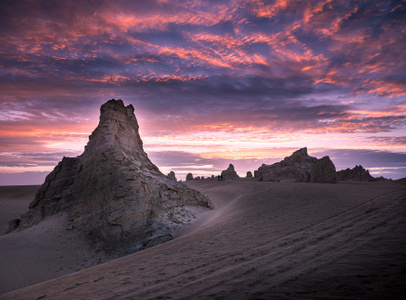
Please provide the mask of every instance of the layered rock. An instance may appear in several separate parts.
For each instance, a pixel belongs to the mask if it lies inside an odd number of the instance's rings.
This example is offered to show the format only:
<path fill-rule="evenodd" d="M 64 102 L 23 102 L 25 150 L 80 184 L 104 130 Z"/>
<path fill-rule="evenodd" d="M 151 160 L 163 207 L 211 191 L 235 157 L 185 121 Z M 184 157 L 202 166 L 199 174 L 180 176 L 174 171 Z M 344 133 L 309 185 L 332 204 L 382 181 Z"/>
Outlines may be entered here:
<path fill-rule="evenodd" d="M 296 151 L 290 156 L 279 162 L 269 165 L 264 164 L 254 172 L 254 177 L 261 181 L 276 181 L 282 179 L 293 179 L 300 182 L 309 182 L 332 183 L 337 183 L 336 170 L 334 165 L 328 156 L 318 159 L 315 157 L 309 156 L 306 147 Z"/>
<path fill-rule="evenodd" d="M 229 167 L 221 172 L 221 177 L 222 175 L 223 180 L 232 180 L 239 179 L 239 177 L 235 170 L 233 165 L 231 164 L 229 164 Z"/>
<path fill-rule="evenodd" d="M 374 177 L 370 175 L 369 171 L 365 169 L 360 165 L 356 165 L 353 169 L 347 168 L 346 170 L 342 170 L 337 172 L 337 176 L 338 180 L 343 181 L 349 180 L 358 181 L 372 181 L 376 179 Z"/>
<path fill-rule="evenodd" d="M 32 226 L 48 216 L 62 212 L 67 214 L 66 226 L 84 234 L 104 250 L 122 253 L 139 250 L 171 239 L 171 233 L 167 230 L 168 224 L 162 221 L 168 219 L 164 216 L 179 206 L 192 206 L 211 207 L 210 201 L 200 193 L 178 182 L 171 180 L 160 172 L 158 168 L 151 162 L 143 149 L 143 144 L 138 132 L 138 125 L 132 105 L 124 106 L 122 101 L 113 99 L 102 105 L 99 125 L 91 135 L 83 154 L 74 158 L 65 157 L 46 178 L 29 207 L 29 211 L 21 218 L 18 228 L 22 229 Z"/>

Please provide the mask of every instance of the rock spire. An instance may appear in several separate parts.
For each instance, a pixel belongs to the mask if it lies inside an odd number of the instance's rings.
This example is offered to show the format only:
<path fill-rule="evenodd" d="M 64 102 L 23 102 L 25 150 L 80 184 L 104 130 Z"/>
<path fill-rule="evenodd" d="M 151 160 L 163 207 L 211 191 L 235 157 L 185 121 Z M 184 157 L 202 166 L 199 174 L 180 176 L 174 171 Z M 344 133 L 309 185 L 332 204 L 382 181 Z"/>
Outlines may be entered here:
<path fill-rule="evenodd" d="M 239 179 L 239 177 L 235 170 L 234 166 L 233 164 L 229 164 L 229 167 L 221 172 L 221 177 L 222 175 L 223 180 L 232 180 Z"/>
<path fill-rule="evenodd" d="M 172 239 L 168 227 L 166 214 L 173 214 L 172 209 L 183 206 L 192 206 L 211 207 L 210 201 L 200 193 L 163 175 L 149 159 L 143 148 L 143 144 L 138 131 L 139 128 L 132 105 L 124 106 L 123 101 L 113 99 L 102 105 L 99 124 L 92 134 L 83 154 L 73 158 L 65 157 L 46 178 L 29 207 L 29 211 L 21 218 L 18 228 L 23 229 L 36 224 L 48 216 L 59 213 L 66 215 L 66 226 L 79 232 L 89 238 L 104 250 L 124 253 L 138 250 Z"/>

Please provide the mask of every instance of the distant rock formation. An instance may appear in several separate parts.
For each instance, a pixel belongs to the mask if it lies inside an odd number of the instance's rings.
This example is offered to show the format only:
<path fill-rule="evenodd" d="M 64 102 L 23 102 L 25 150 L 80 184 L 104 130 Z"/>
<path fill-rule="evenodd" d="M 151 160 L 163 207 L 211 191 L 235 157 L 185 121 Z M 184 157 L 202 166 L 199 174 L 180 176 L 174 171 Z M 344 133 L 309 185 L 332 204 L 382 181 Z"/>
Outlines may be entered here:
<path fill-rule="evenodd" d="M 174 180 L 172 181 L 177 181 L 174 171 L 169 171 L 171 172 L 167 175 L 169 179 Z"/>
<path fill-rule="evenodd" d="M 229 167 L 221 172 L 221 177 L 222 175 L 223 180 L 232 180 L 239 179 L 239 177 L 235 170 L 233 165 L 231 164 L 229 164 Z"/>
<path fill-rule="evenodd" d="M 300 182 L 333 182 L 331 183 L 337 182 L 336 177 L 336 172 L 335 167 L 329 157 L 324 157 L 320 160 L 314 157 L 308 155 L 306 146 L 296 151 L 290 156 L 279 162 L 269 165 L 264 164 L 254 172 L 254 177 L 261 181 L 274 181 L 286 178 L 290 178 Z"/>
<path fill-rule="evenodd" d="M 253 176 L 251 171 L 248 171 L 246 175 L 247 178 L 252 178 Z"/>
<path fill-rule="evenodd" d="M 192 173 L 188 173 L 186 176 L 186 181 L 190 181 L 194 179 Z"/>
<path fill-rule="evenodd" d="M 370 175 L 369 171 L 365 169 L 360 165 L 356 165 L 353 169 L 347 168 L 346 170 L 342 170 L 337 172 L 337 177 L 339 181 L 353 180 L 354 181 L 372 181 L 377 180 L 372 176 Z"/>
<path fill-rule="evenodd" d="M 309 156 L 307 152 L 307 147 L 300 149 L 296 151 L 289 157 L 285 157 L 282 161 L 269 165 L 264 164 L 255 172 L 255 176 L 258 180 L 263 181 L 274 181 L 280 178 L 289 178 L 300 179 L 300 181 L 306 181 L 305 179 L 307 174 L 310 174 L 311 167 L 317 162 L 317 158 Z"/>
<path fill-rule="evenodd" d="M 46 178 L 29 207 L 29 211 L 22 217 L 17 229 L 22 229 L 32 226 L 48 216 L 59 213 L 67 213 L 66 226 L 89 238 L 96 246 L 105 251 L 123 254 L 150 247 L 173 238 L 168 230 L 171 224 L 167 216 L 180 207 L 187 206 L 211 207 L 211 203 L 205 196 L 181 183 L 171 180 L 160 172 L 158 168 L 151 162 L 143 149 L 143 144 L 138 132 L 138 125 L 132 105 L 124 106 L 122 101 L 113 99 L 102 105 L 99 126 L 93 131 L 83 154 L 74 158 L 65 157 Z"/>
<path fill-rule="evenodd" d="M 337 177 L 336 170 L 335 166 L 331 160 L 328 156 L 326 156 L 316 161 L 314 165 L 312 166 L 310 174 L 310 182 L 321 183 L 337 183 Z"/>

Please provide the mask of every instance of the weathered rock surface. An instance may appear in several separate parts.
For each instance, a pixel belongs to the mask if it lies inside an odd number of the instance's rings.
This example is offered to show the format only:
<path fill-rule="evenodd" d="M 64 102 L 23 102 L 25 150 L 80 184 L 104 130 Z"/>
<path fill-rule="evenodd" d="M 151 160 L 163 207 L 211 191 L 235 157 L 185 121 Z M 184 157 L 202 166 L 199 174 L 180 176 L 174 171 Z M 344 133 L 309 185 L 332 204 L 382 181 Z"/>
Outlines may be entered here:
<path fill-rule="evenodd" d="M 223 177 L 223 180 L 232 180 L 239 179 L 239 177 L 235 170 L 233 165 L 231 164 L 229 164 L 229 167 L 221 172 L 221 176 Z"/>
<path fill-rule="evenodd" d="M 316 162 L 317 158 L 309 156 L 307 152 L 307 147 L 300 149 L 296 151 L 289 157 L 285 157 L 282 161 L 269 165 L 263 164 L 255 173 L 255 178 L 261 181 L 273 181 L 277 180 L 281 178 L 291 178 L 303 181 L 302 178 L 305 178 L 307 174 L 310 174 L 311 168 Z"/>
<path fill-rule="evenodd" d="M 171 172 L 167 175 L 169 179 L 174 180 L 172 181 L 177 181 L 177 179 L 175 175 L 174 171 L 169 171 Z"/>
<path fill-rule="evenodd" d="M 138 132 L 138 125 L 132 105 L 124 106 L 122 101 L 113 99 L 102 105 L 99 125 L 91 135 L 83 154 L 74 158 L 65 157 L 46 178 L 29 207 L 29 211 L 21 218 L 18 228 L 22 229 L 32 226 L 48 216 L 61 212 L 67 212 L 66 226 L 73 229 L 89 238 L 101 249 L 118 253 L 125 253 L 149 247 L 171 239 L 167 224 L 161 220 L 168 220 L 164 215 L 171 214 L 177 207 L 190 206 L 211 207 L 211 203 L 205 196 L 181 183 L 171 180 L 160 172 L 158 168 L 151 162 L 143 149 L 143 144 Z"/>
<path fill-rule="evenodd" d="M 310 182 L 321 183 L 337 183 L 337 177 L 336 170 L 335 166 L 331 160 L 328 156 L 326 156 L 316 161 L 316 163 L 312 166 L 310 174 Z"/>
<path fill-rule="evenodd" d="M 369 171 L 365 169 L 360 165 L 356 165 L 353 169 L 347 168 L 346 170 L 342 170 L 337 172 L 337 176 L 338 180 L 343 181 L 349 180 L 358 181 L 372 181 L 376 179 L 374 177 L 370 175 Z"/>
<path fill-rule="evenodd" d="M 264 164 L 254 172 L 254 177 L 261 181 L 274 181 L 286 178 L 294 179 L 300 182 L 309 182 L 332 183 L 337 182 L 336 171 L 334 164 L 329 157 L 324 157 L 320 159 L 308 155 L 306 147 L 296 151 L 290 156 L 279 162 L 269 165 Z"/>
<path fill-rule="evenodd" d="M 188 173 L 186 176 L 186 181 L 190 181 L 194 179 L 193 176 L 193 174 L 192 173 Z"/>
<path fill-rule="evenodd" d="M 248 171 L 246 175 L 247 178 L 252 178 L 253 176 L 251 171 Z"/>

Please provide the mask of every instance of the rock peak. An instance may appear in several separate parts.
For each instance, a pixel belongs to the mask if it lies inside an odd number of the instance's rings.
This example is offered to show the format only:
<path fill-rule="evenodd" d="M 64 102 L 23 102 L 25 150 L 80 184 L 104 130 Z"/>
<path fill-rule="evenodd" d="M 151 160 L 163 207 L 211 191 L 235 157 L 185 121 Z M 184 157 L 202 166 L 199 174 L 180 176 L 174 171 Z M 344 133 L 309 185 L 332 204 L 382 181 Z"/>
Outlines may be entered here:
<path fill-rule="evenodd" d="M 86 149 L 90 148 L 89 151 L 94 152 L 97 148 L 114 147 L 119 147 L 128 152 L 133 152 L 134 150 L 143 151 L 143 144 L 138 132 L 139 126 L 136 118 L 134 114 L 134 108 L 132 105 L 124 106 L 123 100 L 118 100 L 112 99 L 101 106 L 100 113 L 100 118 L 98 127 L 93 132 L 89 138 L 89 142 Z"/>
<path fill-rule="evenodd" d="M 233 164 L 229 164 L 229 167 L 225 170 L 222 171 L 221 175 L 222 175 L 224 180 L 232 180 L 239 179 L 239 177 L 235 170 L 235 169 Z"/>
<path fill-rule="evenodd" d="M 83 154 L 74 158 L 65 157 L 46 178 L 30 205 L 30 210 L 22 217 L 18 227 L 23 229 L 41 222 L 44 218 L 61 212 L 67 214 L 66 225 L 92 240 L 104 250 L 123 253 L 155 245 L 172 238 L 168 229 L 172 226 L 166 214 L 171 214 L 175 208 L 190 206 L 211 207 L 210 201 L 200 193 L 163 175 L 149 159 L 142 146 L 142 141 L 138 132 L 139 128 L 132 105 L 124 106 L 123 101 L 114 99 L 102 104 L 99 124 L 92 134 Z"/>

